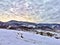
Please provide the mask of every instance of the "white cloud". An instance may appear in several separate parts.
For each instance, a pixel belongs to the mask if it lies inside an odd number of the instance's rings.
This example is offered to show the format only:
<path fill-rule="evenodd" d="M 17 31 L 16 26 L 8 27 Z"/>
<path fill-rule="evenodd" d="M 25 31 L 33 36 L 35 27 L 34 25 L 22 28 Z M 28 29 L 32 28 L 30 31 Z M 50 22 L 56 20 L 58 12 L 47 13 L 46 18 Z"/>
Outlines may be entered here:
<path fill-rule="evenodd" d="M 12 0 L 14 1 L 10 0 L 7 0 L 3 1 L 3 0 L 0 2 L 0 6 L 1 4 L 3 5 L 1 6 L 0 7 L 0 12 L 3 11 L 3 13 L 6 11 L 10 13 L 12 12 L 12 14 L 15 14 L 20 15 L 21 14 L 26 15 L 26 14 L 31 16 L 31 18 L 36 19 L 37 23 L 39 20 L 41 22 L 42 19 L 42 22 L 60 22 L 60 15 L 59 17 L 60 13 L 60 10 L 59 12 L 60 8 L 60 1 L 58 0 Z M 33 15 L 33 16 L 32 17 L 32 15 Z M 37 19 L 37 17 L 38 17 L 38 18 Z"/>

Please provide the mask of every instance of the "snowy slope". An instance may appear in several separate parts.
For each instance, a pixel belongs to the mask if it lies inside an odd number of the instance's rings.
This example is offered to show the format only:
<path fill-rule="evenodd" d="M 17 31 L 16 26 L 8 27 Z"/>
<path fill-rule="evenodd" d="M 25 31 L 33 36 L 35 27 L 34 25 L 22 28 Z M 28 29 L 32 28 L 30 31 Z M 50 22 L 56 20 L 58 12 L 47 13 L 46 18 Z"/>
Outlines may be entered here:
<path fill-rule="evenodd" d="M 14 31 L 16 30 L 12 31 L 14 30 L 1 29 L 0 30 L 0 45 L 60 45 L 60 39 L 57 39 L 43 36 L 29 32 L 19 31 Z M 21 34 L 23 37 L 24 38 L 21 38 Z"/>

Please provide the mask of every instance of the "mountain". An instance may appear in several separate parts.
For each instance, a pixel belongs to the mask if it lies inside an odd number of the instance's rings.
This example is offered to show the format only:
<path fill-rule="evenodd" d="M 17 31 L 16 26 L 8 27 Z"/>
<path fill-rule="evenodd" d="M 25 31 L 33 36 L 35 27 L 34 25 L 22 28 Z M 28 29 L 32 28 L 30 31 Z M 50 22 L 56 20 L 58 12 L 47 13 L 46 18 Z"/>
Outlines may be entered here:
<path fill-rule="evenodd" d="M 43 26 L 46 27 L 46 26 L 51 28 L 55 30 L 60 30 L 60 24 L 43 24 L 41 23 L 36 25 L 39 27 L 41 26 L 42 28 Z"/>
<path fill-rule="evenodd" d="M 18 21 L 13 20 L 6 22 L 1 22 L 0 20 L 0 28 L 4 28 L 13 29 L 25 29 L 26 30 L 31 29 L 35 29 L 48 30 L 60 30 L 60 24 L 48 24 L 44 23 L 46 24 L 42 23 L 38 23 L 40 24 L 30 22 Z"/>

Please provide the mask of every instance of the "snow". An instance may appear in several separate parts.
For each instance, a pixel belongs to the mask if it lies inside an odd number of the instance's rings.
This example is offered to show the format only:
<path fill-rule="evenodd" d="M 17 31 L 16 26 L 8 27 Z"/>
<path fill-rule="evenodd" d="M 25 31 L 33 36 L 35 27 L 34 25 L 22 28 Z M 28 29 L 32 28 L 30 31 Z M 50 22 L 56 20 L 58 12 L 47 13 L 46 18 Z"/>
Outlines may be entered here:
<path fill-rule="evenodd" d="M 33 32 L 20 31 L 12 30 L 4 29 L 0 29 L 0 45 L 60 45 L 60 39 L 57 39 L 45 36 L 40 36 L 42 35 L 31 33 Z M 23 37 L 24 38 L 21 38 L 21 34 Z"/>

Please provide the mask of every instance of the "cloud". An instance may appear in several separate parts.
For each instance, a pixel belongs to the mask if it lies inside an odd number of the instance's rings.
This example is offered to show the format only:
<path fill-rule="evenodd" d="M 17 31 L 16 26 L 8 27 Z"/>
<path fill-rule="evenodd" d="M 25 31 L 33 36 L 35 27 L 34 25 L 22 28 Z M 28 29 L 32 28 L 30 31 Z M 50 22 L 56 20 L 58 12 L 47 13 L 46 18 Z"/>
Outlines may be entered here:
<path fill-rule="evenodd" d="M 59 23 L 60 22 L 60 0 L 0 0 L 0 13 L 3 12 L 4 14 L 8 14 L 8 15 L 17 15 L 17 16 L 21 16 L 24 17 L 25 20 L 25 17 L 28 18 L 26 19 L 27 20 L 27 19 L 33 22 L 37 22 L 38 23 L 38 22 L 45 22 L 45 23 L 48 23 L 51 22 L 51 23 L 54 23 L 55 22 L 55 23 Z M 5 13 L 4 13 L 5 12 Z M 27 16 L 27 17 L 26 16 Z M 30 20 L 31 19 L 31 20 Z M 22 20 L 23 21 L 23 20 Z M 32 20 L 33 20 L 33 21 Z M 34 21 L 35 20 L 35 21 Z"/>

